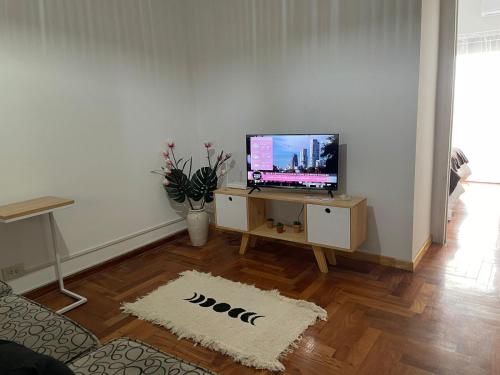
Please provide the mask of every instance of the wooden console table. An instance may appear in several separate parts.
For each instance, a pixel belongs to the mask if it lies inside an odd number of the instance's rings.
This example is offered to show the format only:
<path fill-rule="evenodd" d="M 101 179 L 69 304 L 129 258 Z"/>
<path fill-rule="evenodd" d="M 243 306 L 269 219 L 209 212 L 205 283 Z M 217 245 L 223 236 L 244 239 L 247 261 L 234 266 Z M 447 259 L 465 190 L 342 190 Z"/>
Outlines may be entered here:
<path fill-rule="evenodd" d="M 353 252 L 365 241 L 367 216 L 366 199 L 353 197 L 347 200 L 341 200 L 337 198 L 329 198 L 325 195 L 296 192 L 270 191 L 255 191 L 250 196 L 246 190 L 226 188 L 215 190 L 216 218 L 216 226 L 221 229 L 242 232 L 242 239 L 240 249 L 240 254 L 244 255 L 249 245 L 253 243 L 259 237 L 269 238 L 311 245 L 320 271 L 324 273 L 328 272 L 327 260 L 332 265 L 336 264 L 335 254 L 333 250 Z M 281 201 L 304 204 L 304 211 L 303 230 L 299 233 L 294 233 L 291 227 L 285 227 L 284 233 L 278 233 L 275 228 L 267 228 L 266 223 L 266 201 Z"/>
<path fill-rule="evenodd" d="M 55 197 L 43 197 L 26 201 L 11 204 L 0 207 L 0 223 L 10 223 L 41 215 L 48 215 L 49 219 L 51 234 L 52 245 L 55 258 L 55 270 L 60 290 L 64 294 L 77 300 L 76 302 L 57 311 L 58 313 L 62 314 L 75 308 L 87 302 L 86 298 L 79 295 L 66 289 L 64 285 L 63 275 L 61 269 L 60 255 L 56 239 L 55 225 L 53 211 L 74 205 L 74 200 Z"/>

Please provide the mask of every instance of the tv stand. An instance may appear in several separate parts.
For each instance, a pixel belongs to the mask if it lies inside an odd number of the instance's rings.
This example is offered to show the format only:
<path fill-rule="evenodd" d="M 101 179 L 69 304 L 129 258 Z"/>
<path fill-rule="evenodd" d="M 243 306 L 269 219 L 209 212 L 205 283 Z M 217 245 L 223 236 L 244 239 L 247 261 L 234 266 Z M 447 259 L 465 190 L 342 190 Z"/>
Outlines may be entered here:
<path fill-rule="evenodd" d="M 243 233 L 239 253 L 243 256 L 249 247 L 253 247 L 258 237 L 287 241 L 311 247 L 320 271 L 324 273 L 328 273 L 328 262 L 331 266 L 336 264 L 335 251 L 355 252 L 366 239 L 367 205 L 366 199 L 353 197 L 344 200 L 326 199 L 323 193 L 314 195 L 302 192 L 262 191 L 253 185 L 252 195 L 241 189 L 222 188 L 215 191 L 216 225 L 218 229 Z M 303 230 L 297 234 L 290 225 L 296 217 L 290 217 L 282 233 L 278 233 L 276 228 L 267 228 L 266 202 L 277 201 L 304 204 Z"/>
<path fill-rule="evenodd" d="M 249 190 L 248 195 L 252 194 L 255 190 L 259 191 L 259 192 L 263 191 L 256 185 L 254 185 L 250 191 Z"/>

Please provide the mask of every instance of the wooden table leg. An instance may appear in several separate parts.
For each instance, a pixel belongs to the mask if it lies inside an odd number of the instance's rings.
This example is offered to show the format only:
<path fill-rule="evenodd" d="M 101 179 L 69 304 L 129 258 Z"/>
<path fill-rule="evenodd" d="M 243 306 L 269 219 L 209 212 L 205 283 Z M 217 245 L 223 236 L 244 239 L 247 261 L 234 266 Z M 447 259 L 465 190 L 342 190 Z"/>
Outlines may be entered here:
<path fill-rule="evenodd" d="M 241 254 L 239 255 L 244 255 L 246 252 L 249 244 L 250 236 L 250 235 L 246 233 L 245 232 L 242 236 L 242 238 L 239 253 Z"/>
<path fill-rule="evenodd" d="M 319 268 L 322 273 L 328 273 L 328 267 L 323 248 L 322 248 L 318 246 L 312 246 L 317 263 Z"/>
<path fill-rule="evenodd" d="M 334 250 L 325 250 L 325 254 L 329 264 L 333 266 L 337 265 L 336 258 Z"/>
<path fill-rule="evenodd" d="M 257 236 L 252 236 L 251 235 L 249 244 L 250 248 L 254 248 L 256 245 L 258 238 Z"/>

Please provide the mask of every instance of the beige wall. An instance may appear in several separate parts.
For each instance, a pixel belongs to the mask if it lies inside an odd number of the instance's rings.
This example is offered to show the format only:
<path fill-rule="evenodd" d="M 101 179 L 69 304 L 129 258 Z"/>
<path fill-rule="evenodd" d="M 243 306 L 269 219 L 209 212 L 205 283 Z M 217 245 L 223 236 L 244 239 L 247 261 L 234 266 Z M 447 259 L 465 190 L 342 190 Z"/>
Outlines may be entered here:
<path fill-rule="evenodd" d="M 431 224 L 431 233 L 434 242 L 442 244 L 446 243 L 447 213 L 447 204 L 449 192 L 451 137 L 451 128 L 453 111 L 454 84 L 457 28 L 457 0 L 440 0 L 438 66 L 436 100 L 434 143 L 432 195 Z"/>

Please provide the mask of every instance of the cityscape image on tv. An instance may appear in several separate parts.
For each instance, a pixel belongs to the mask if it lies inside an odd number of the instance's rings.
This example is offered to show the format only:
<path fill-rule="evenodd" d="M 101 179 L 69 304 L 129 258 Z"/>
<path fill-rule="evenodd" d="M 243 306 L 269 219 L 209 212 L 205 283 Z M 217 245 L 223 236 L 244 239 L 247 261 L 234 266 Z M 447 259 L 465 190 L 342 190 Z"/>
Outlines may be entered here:
<path fill-rule="evenodd" d="M 261 136 L 251 136 L 247 143 L 248 153 L 247 157 L 248 169 L 248 179 L 256 181 L 253 172 L 259 171 L 258 182 L 267 185 L 286 185 L 312 187 L 326 187 L 337 182 L 338 164 L 338 137 L 334 135 L 263 135 Z"/>

